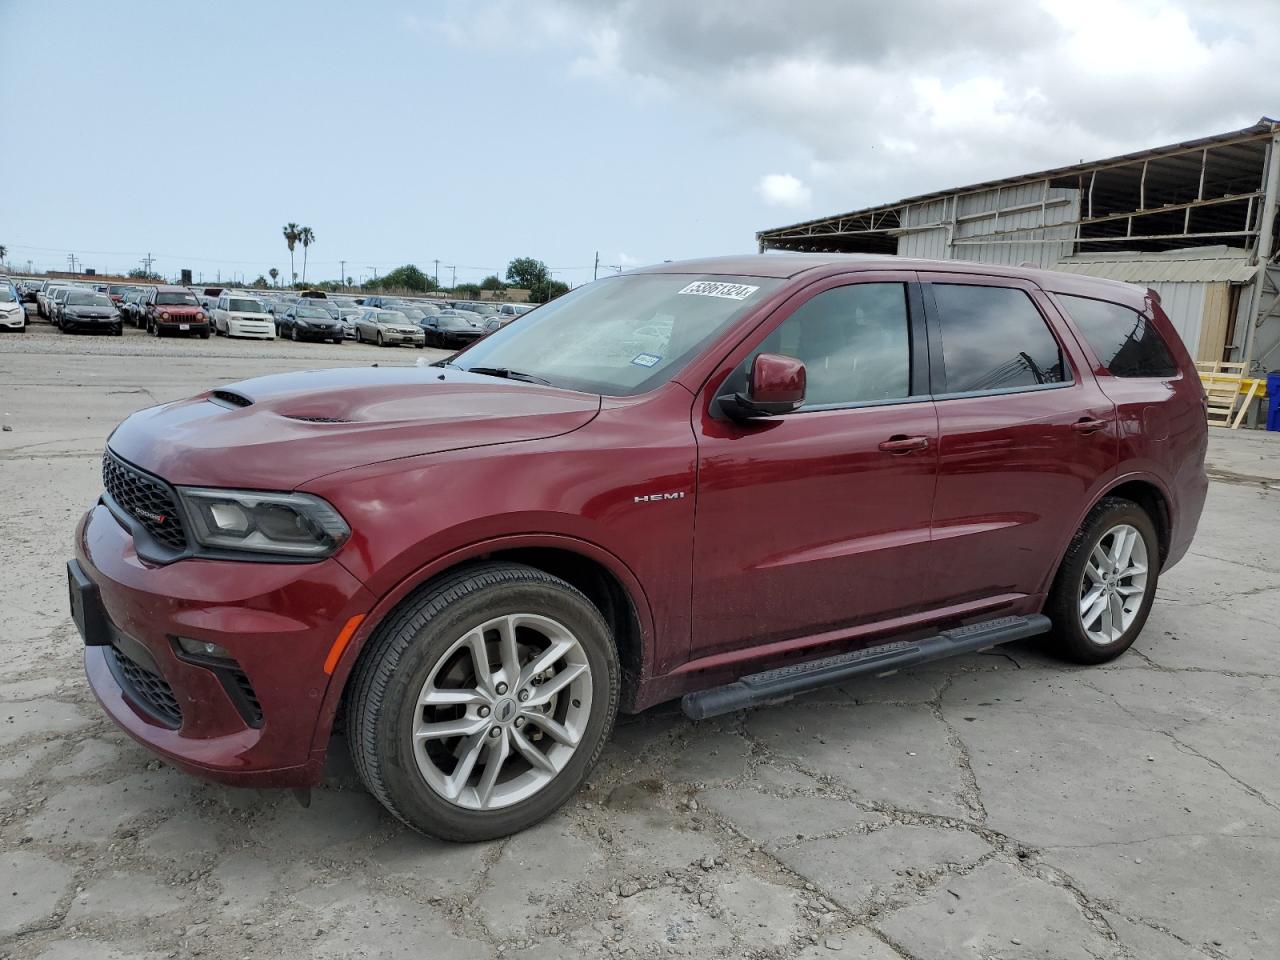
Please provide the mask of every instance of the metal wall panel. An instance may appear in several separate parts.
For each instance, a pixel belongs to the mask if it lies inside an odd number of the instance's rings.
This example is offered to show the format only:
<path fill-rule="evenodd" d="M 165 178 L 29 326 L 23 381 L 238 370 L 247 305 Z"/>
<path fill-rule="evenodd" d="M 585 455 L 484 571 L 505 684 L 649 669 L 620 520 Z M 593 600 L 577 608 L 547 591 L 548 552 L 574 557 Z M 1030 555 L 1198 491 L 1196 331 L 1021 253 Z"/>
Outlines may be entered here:
<path fill-rule="evenodd" d="M 1162 307 L 1171 320 L 1192 356 L 1197 354 L 1203 317 L 1207 285 L 1203 283 L 1163 282 L 1145 284 L 1160 295 Z"/>

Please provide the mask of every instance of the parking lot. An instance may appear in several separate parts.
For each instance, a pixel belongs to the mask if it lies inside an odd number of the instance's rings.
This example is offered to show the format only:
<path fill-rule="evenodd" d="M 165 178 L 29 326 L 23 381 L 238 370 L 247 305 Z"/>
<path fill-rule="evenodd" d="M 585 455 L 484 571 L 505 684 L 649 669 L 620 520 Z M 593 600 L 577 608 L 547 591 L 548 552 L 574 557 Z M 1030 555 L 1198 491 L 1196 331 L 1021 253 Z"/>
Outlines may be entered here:
<path fill-rule="evenodd" d="M 1274 752 L 1280 685 L 1280 435 L 1213 431 L 1209 500 L 1192 553 L 1163 579 L 1147 630 L 1132 651 L 1106 667 L 1074 668 L 1042 656 L 1033 642 L 815 693 L 785 705 L 693 724 L 670 705 L 622 721 L 587 789 L 541 826 L 500 842 L 462 847 L 426 840 L 398 825 L 359 786 L 339 744 L 327 782 L 304 810 L 288 792 L 233 791 L 169 770 L 102 717 L 82 677 L 80 642 L 67 612 L 64 568 L 76 519 L 100 491 L 99 458 L 108 432 L 131 411 L 253 375 L 342 364 L 410 364 L 443 351 L 244 341 L 64 336 L 39 323 L 0 340 L 0 557 L 5 656 L 0 667 L 0 956 L 21 958 L 210 957 L 561 957 L 948 958 L 1274 958 L 1280 927 L 1280 769 Z"/>

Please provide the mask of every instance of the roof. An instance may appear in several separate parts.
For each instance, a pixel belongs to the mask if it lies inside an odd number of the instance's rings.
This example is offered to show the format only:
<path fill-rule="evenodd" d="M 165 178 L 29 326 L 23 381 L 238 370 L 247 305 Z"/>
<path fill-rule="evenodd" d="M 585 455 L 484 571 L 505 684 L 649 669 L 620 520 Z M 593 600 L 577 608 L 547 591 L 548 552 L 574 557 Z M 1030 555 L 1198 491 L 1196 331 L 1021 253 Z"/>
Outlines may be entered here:
<path fill-rule="evenodd" d="M 687 274 L 732 275 L 786 279 L 808 270 L 829 264 L 846 262 L 852 259 L 881 260 L 886 258 L 869 255 L 831 253 L 779 253 L 764 255 L 759 254 L 719 257 L 680 261 L 669 261 L 629 271 L 628 274 Z"/>
<path fill-rule="evenodd" d="M 1062 260 L 1054 266 L 1055 270 L 1132 283 L 1186 283 L 1211 282 L 1248 283 L 1256 277 L 1258 265 L 1249 262 L 1247 251 L 1221 246 L 1192 248 L 1164 253 L 1139 253 L 1121 252 L 1079 255 Z"/>
<path fill-rule="evenodd" d="M 1090 173 L 1100 168 L 1121 165 L 1180 154 L 1208 147 L 1267 138 L 1271 137 L 1280 126 L 1273 118 L 1262 117 L 1256 124 L 1237 130 L 1120 155 L 1100 160 L 1080 163 L 931 192 L 840 214 L 833 214 L 793 224 L 762 230 L 756 234 L 759 239 L 769 235 L 819 225 L 840 217 L 851 217 L 892 210 L 908 205 L 937 200 L 957 194 L 977 192 L 1048 179 L 1052 180 Z"/>

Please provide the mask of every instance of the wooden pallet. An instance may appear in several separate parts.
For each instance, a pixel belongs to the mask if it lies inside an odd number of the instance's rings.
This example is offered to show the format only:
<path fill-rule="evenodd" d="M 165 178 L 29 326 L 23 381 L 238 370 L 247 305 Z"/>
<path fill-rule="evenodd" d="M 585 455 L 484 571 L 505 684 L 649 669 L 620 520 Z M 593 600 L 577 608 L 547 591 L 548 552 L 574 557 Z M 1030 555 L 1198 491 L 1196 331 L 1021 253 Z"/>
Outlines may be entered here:
<path fill-rule="evenodd" d="M 1197 361 L 1196 366 L 1208 399 L 1207 418 L 1208 424 L 1238 429 L 1257 390 L 1257 381 L 1253 383 L 1243 404 L 1240 403 L 1241 391 L 1248 365 L 1240 362 L 1214 361 Z"/>

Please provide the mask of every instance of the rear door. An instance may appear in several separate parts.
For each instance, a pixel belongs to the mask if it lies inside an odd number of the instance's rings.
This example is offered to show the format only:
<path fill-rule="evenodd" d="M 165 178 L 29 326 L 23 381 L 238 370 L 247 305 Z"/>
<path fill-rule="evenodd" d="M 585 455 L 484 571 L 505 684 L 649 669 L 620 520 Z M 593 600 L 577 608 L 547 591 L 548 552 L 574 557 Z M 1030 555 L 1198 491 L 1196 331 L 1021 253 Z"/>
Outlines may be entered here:
<path fill-rule="evenodd" d="M 1043 591 L 1084 507 L 1115 474 L 1118 430 L 1114 404 L 1098 386 L 1074 339 L 1069 336 L 1048 297 L 1030 281 L 940 273 L 921 275 L 929 325 L 931 367 L 940 434 L 938 481 L 933 518 L 933 571 L 937 593 L 943 603 L 1008 600 L 1012 604 Z"/>
<path fill-rule="evenodd" d="M 929 529 L 936 471 L 937 421 L 928 390 L 923 314 L 913 273 L 894 271 L 832 278 L 799 291 L 727 359 L 723 368 L 708 381 L 694 408 L 694 429 L 699 451 L 695 536 L 692 657 L 696 658 L 763 644 L 833 632 L 914 612 L 928 605 Z M 804 407 L 794 413 L 742 424 L 717 414 L 716 395 L 743 389 L 752 358 L 763 352 L 793 356 L 806 362 L 808 386 Z"/>

